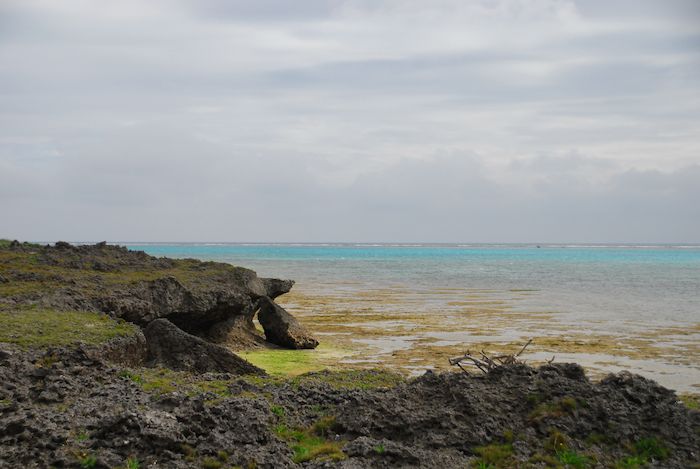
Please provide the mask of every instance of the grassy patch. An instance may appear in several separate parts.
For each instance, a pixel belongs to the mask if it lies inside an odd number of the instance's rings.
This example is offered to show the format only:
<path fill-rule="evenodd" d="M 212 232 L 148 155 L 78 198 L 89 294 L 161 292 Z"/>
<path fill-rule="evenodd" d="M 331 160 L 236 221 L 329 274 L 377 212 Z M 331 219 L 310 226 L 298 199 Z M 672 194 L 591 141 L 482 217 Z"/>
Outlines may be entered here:
<path fill-rule="evenodd" d="M 80 311 L 58 311 L 50 309 L 32 308 L 22 308 L 10 310 L 0 310 L 0 342 L 12 343 L 24 348 L 70 345 L 76 343 L 99 344 L 114 338 L 134 334 L 136 326 L 113 319 L 103 314 Z"/>
<path fill-rule="evenodd" d="M 528 419 L 532 421 L 538 421 L 550 417 L 561 417 L 568 414 L 572 414 L 577 409 L 578 405 L 577 400 L 572 397 L 564 397 L 553 401 L 540 403 L 528 416 Z"/>
<path fill-rule="evenodd" d="M 646 460 L 638 456 L 631 456 L 623 459 L 615 464 L 615 469 L 637 469 L 641 467 L 646 464 Z"/>
<path fill-rule="evenodd" d="M 683 394 L 679 395 L 679 399 L 688 409 L 695 410 L 700 410 L 700 395 L 696 394 Z"/>
<path fill-rule="evenodd" d="M 554 454 L 560 453 L 569 449 L 570 439 L 567 435 L 563 433 L 556 429 L 549 429 L 549 436 L 544 445 L 545 449 L 549 451 Z"/>
<path fill-rule="evenodd" d="M 504 444 L 493 444 L 474 448 L 474 452 L 480 456 L 480 458 L 476 463 L 477 467 L 507 468 L 511 467 L 511 458 L 513 454 L 513 446 L 509 443 Z"/>
<path fill-rule="evenodd" d="M 11 244 L 13 241 L 9 239 L 3 239 L 5 238 L 1 239 L 0 240 L 0 249 L 4 249 L 9 248 Z M 26 242 L 21 242 L 22 246 L 25 247 L 40 248 L 43 246 L 41 245 L 36 243 Z"/>
<path fill-rule="evenodd" d="M 76 453 L 76 458 L 81 468 L 86 469 L 90 469 L 96 467 L 97 463 L 97 458 L 92 454 L 86 452 Z"/>
<path fill-rule="evenodd" d="M 315 350 L 293 350 L 271 349 L 262 349 L 251 351 L 241 352 L 237 353 L 243 358 L 255 365 L 265 370 L 269 374 L 277 376 L 291 376 L 324 369 L 325 365 L 318 363 L 315 356 L 319 353 Z"/>
<path fill-rule="evenodd" d="M 202 460 L 201 467 L 204 469 L 218 469 L 223 467 L 223 464 L 219 459 L 211 457 L 207 457 Z"/>
<path fill-rule="evenodd" d="M 342 443 L 329 439 L 332 430 L 335 424 L 335 417 L 324 417 L 308 428 L 304 429 L 299 428 L 293 429 L 282 423 L 275 428 L 275 433 L 281 438 L 287 441 L 294 453 L 293 460 L 296 464 L 316 459 L 321 460 L 339 461 L 343 459 L 347 456 L 342 452 Z"/>
<path fill-rule="evenodd" d="M 329 370 L 305 374 L 294 378 L 293 381 L 298 383 L 305 382 L 320 382 L 325 383 L 336 389 L 375 389 L 393 387 L 400 383 L 406 381 L 404 377 L 398 374 L 388 371 L 379 369 L 372 370 L 368 369 L 366 370 L 337 370 L 333 371 Z"/>
<path fill-rule="evenodd" d="M 669 457 L 670 451 L 663 441 L 657 438 L 643 438 L 634 443 L 634 451 L 636 455 L 648 461 L 651 460 L 663 460 Z"/>
<path fill-rule="evenodd" d="M 570 449 L 566 449 L 558 452 L 556 454 L 558 460 L 567 467 L 578 469 L 583 469 L 590 466 L 591 462 L 590 459 L 586 456 L 578 454 L 578 453 Z"/>
<path fill-rule="evenodd" d="M 271 412 L 277 416 L 281 418 L 285 416 L 285 411 L 284 407 L 277 405 L 272 405 L 270 408 Z"/>
<path fill-rule="evenodd" d="M 214 394 L 218 397 L 223 398 L 232 396 L 229 389 L 230 381 L 226 380 L 208 380 L 198 379 L 198 376 L 187 372 L 179 372 L 164 368 L 143 368 L 138 370 L 138 372 L 131 370 L 124 370 L 120 371 L 119 376 L 130 380 L 140 385 L 145 391 L 156 394 L 166 394 L 177 390 L 191 396 L 208 393 Z"/>

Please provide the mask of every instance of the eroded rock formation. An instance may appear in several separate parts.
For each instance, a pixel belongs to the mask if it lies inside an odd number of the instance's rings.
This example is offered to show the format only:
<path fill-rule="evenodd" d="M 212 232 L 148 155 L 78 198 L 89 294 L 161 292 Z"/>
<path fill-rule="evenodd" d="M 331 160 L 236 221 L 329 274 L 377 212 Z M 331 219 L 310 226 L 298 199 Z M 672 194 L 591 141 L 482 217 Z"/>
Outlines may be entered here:
<path fill-rule="evenodd" d="M 163 366 L 178 371 L 188 371 L 197 373 L 216 372 L 226 372 L 236 374 L 265 374 L 262 370 L 223 347 L 209 342 L 185 332 L 166 319 L 161 318 L 155 320 L 148 324 L 144 331 L 148 346 L 148 364 L 152 366 Z"/>
<path fill-rule="evenodd" d="M 258 315 L 258 319 L 265 332 L 266 339 L 270 342 L 283 347 L 295 349 L 312 349 L 318 346 L 318 341 L 290 314 L 284 309 L 275 303 L 268 297 L 262 297 L 259 301 L 260 309 Z"/>
<path fill-rule="evenodd" d="M 137 324 L 143 328 L 148 342 L 149 361 L 174 368 L 194 371 L 257 372 L 242 363 L 247 363 L 223 347 L 238 350 L 265 343 L 265 339 L 255 329 L 253 319 L 261 304 L 276 314 L 265 313 L 264 327 L 267 339 L 276 345 L 293 348 L 313 348 L 319 343 L 288 313 L 273 302 L 275 298 L 290 291 L 294 281 L 259 277 L 251 270 L 222 263 L 183 259 L 156 258 L 145 253 L 103 243 L 78 246 L 59 241 L 53 246 L 41 246 L 24 243 L 12 243 L 8 248 L 13 254 L 3 272 L 3 280 L 17 286 L 13 294 L 0 297 L 0 306 L 36 305 L 57 310 L 79 310 L 96 311 Z"/>

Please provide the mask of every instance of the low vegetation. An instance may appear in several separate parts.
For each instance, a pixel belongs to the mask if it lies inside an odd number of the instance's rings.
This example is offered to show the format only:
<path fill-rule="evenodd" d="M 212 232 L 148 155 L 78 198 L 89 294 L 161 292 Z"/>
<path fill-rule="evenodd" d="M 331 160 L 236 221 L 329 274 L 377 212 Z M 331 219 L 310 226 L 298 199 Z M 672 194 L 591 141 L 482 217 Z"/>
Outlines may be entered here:
<path fill-rule="evenodd" d="M 275 427 L 275 432 L 279 437 L 288 442 L 294 454 L 293 461 L 299 463 L 315 459 L 336 461 L 345 459 L 346 455 L 342 451 L 342 442 L 333 439 L 333 430 L 335 423 L 335 418 L 331 416 L 326 416 L 319 420 L 310 427 L 306 428 L 290 428 L 286 424 L 282 423 Z"/>
<path fill-rule="evenodd" d="M 550 417 L 557 418 L 575 412 L 579 404 L 575 398 L 568 396 L 553 401 L 545 402 L 540 402 L 529 415 L 529 419 L 532 421 L 538 421 Z M 534 395 L 528 396 L 528 400 L 531 404 L 539 402 L 538 396 Z"/>
<path fill-rule="evenodd" d="M 323 369 L 323 365 L 318 363 L 314 358 L 314 354 L 319 353 L 315 350 L 293 350 L 271 349 L 262 349 L 258 350 L 238 352 L 240 356 L 256 366 L 263 369 L 268 373 L 274 376 L 286 376 L 306 373 Z"/>
<path fill-rule="evenodd" d="M 681 394 L 679 397 L 680 401 L 689 409 L 694 410 L 700 410 L 700 394 Z"/>
<path fill-rule="evenodd" d="M 481 458 L 476 461 L 476 467 L 499 469 L 503 468 L 506 469 L 512 467 L 513 446 L 509 443 L 503 444 L 493 444 L 474 448 L 474 452 Z"/>
<path fill-rule="evenodd" d="M 99 344 L 121 336 L 126 336 L 134 333 L 136 329 L 134 325 L 113 319 L 103 314 L 81 311 L 59 311 L 47 309 L 27 307 L 21 308 L 11 308 L 0 308 L 0 342 L 4 342 L 14 344 L 23 348 L 70 345 L 76 343 Z"/>

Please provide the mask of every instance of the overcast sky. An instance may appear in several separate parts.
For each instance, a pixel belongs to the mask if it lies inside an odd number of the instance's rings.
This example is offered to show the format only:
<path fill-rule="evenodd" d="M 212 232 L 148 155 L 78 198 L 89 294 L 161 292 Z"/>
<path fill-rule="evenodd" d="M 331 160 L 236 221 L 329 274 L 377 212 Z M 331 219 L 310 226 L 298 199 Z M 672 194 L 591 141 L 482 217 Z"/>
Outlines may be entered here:
<path fill-rule="evenodd" d="M 589 242 L 700 242 L 700 1 L 629 1 L 303 0 L 83 1 L 75 0 L 0 0 L 0 236 L 30 240 L 257 241 Z"/>

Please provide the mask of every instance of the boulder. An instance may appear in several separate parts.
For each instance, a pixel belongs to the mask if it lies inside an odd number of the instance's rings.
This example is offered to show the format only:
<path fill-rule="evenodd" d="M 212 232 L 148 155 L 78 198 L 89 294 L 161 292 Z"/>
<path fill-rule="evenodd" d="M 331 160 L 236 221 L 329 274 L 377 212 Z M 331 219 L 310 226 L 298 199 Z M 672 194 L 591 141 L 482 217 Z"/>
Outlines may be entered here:
<path fill-rule="evenodd" d="M 252 374 L 265 375 L 264 371 L 258 368 L 220 345 L 213 344 L 185 332 L 169 321 L 161 318 L 153 321 L 145 328 L 144 333 L 148 344 L 149 366 L 157 365 L 164 366 L 177 371 L 188 371 L 197 373 L 214 372 L 223 372 L 237 374 Z"/>
<path fill-rule="evenodd" d="M 292 280 L 286 280 L 271 278 L 262 278 L 261 280 L 264 286 L 265 290 L 265 296 L 273 300 L 281 295 L 289 292 L 293 286 L 295 282 Z"/>
<path fill-rule="evenodd" d="M 268 297 L 262 297 L 259 302 L 260 308 L 258 314 L 258 319 L 264 330 L 267 341 L 283 347 L 295 349 L 312 349 L 318 346 L 318 341 L 290 314 L 284 309 L 275 303 Z"/>

